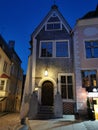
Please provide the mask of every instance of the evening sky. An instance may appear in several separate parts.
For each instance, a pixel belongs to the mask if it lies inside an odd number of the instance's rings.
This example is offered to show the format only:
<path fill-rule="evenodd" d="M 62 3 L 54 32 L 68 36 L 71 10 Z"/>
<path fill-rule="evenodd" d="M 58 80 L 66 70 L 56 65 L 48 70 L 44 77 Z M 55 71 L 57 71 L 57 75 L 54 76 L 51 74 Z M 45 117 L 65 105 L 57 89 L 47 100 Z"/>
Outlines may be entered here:
<path fill-rule="evenodd" d="M 26 73 L 28 61 L 28 57 L 30 53 L 29 48 L 30 47 L 29 43 L 31 35 L 34 30 L 39 24 L 42 20 L 47 14 L 50 11 L 51 7 L 54 3 L 54 0 L 4 0 L 0 0 L 0 32 L 3 37 L 7 43 L 10 40 L 15 40 L 15 49 L 18 55 L 22 61 L 22 67 L 24 71 L 24 73 Z M 58 6 L 59 10 L 62 14 L 70 26 L 71 26 L 72 30 L 75 25 L 76 21 L 76 20 L 80 18 L 88 12 L 91 11 L 95 10 L 98 3 L 98 0 L 55 0 L 56 1 L 55 4 Z"/>

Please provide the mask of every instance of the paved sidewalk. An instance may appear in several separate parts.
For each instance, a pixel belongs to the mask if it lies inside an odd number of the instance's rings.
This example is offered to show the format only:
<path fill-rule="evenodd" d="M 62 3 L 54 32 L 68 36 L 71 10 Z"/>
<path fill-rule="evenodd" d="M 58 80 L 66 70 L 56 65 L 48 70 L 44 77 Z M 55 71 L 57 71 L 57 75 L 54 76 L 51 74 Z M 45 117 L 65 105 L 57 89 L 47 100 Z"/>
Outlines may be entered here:
<path fill-rule="evenodd" d="M 20 123 L 20 119 L 19 116 L 20 118 L 19 113 L 8 113 L 10 114 L 6 113 L 0 113 L 0 130 L 17 130 L 21 127 L 22 127 Z"/>
<path fill-rule="evenodd" d="M 65 116 L 64 118 L 58 119 L 44 120 L 28 120 L 27 122 L 28 126 L 29 124 L 30 130 L 98 130 L 98 121 L 86 121 L 76 120 L 72 118 L 71 117 L 73 116 L 68 116 L 71 118 L 69 118 Z"/>
<path fill-rule="evenodd" d="M 77 121 L 75 120 L 73 115 L 70 115 L 66 116 L 68 115 L 64 116 L 65 117 L 57 119 L 45 120 L 28 120 L 27 122 L 28 126 L 29 124 L 30 130 L 88 130 L 84 127 L 86 126 L 82 123 L 76 123 L 81 121 Z"/>
<path fill-rule="evenodd" d="M 88 130 L 98 130 L 98 120 L 94 121 L 85 121 L 83 122 L 85 126 L 87 129 Z"/>

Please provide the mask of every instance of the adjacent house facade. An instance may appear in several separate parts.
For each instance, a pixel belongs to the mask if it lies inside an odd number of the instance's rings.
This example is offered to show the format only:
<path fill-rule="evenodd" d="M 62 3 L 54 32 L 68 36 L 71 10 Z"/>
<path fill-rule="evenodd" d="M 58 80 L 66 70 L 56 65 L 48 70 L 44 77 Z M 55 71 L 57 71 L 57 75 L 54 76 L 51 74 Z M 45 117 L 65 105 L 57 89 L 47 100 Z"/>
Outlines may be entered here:
<path fill-rule="evenodd" d="M 17 112 L 21 111 L 20 110 L 21 100 L 22 84 L 23 75 L 23 71 L 21 67 L 21 61 L 14 49 L 14 43 L 15 45 L 14 41 L 10 41 L 8 45 L 0 34 L 0 111 Z"/>
<path fill-rule="evenodd" d="M 75 71 L 76 89 L 76 95 L 77 109 L 80 110 L 84 111 L 85 109 L 87 112 L 87 97 L 88 97 L 90 102 L 92 111 L 94 111 L 98 114 L 98 79 L 98 5 L 96 9 L 96 10 L 88 12 L 86 15 L 79 19 L 77 21 L 76 25 L 74 29 L 74 63 Z M 97 114 L 97 117 L 95 118 L 98 118 L 98 116 Z"/>
<path fill-rule="evenodd" d="M 98 52 L 97 48 L 98 46 L 98 8 L 90 14 L 94 15 L 90 18 L 87 14 L 82 18 L 77 21 L 76 25 L 73 30 L 71 28 L 67 22 L 59 11 L 57 6 L 53 4 L 50 11 L 39 25 L 34 31 L 31 36 L 31 42 L 30 40 L 31 50 L 31 54 L 28 60 L 28 66 L 26 79 L 23 100 L 21 110 L 21 119 L 27 116 L 32 119 L 36 118 L 40 113 L 43 114 L 42 110 L 46 112 L 49 107 L 47 106 L 51 106 L 53 111 L 54 117 L 62 117 L 63 114 L 75 114 L 76 112 L 81 113 L 87 113 L 87 98 L 90 101 L 89 95 L 93 92 L 93 88 L 95 88 L 97 93 L 97 82 L 98 74 L 97 70 L 98 62 L 97 64 Z M 97 98 L 98 95 L 96 94 L 96 102 L 98 101 Z"/>

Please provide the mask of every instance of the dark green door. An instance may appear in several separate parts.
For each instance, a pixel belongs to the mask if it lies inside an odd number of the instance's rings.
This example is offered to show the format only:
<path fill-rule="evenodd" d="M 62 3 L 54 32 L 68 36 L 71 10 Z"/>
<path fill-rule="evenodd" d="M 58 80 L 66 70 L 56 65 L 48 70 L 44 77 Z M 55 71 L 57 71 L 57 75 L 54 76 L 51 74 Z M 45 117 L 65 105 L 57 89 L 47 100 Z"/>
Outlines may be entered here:
<path fill-rule="evenodd" d="M 42 85 L 42 92 L 41 99 L 42 105 L 51 106 L 53 105 L 53 86 L 52 82 L 48 81 L 45 81 Z"/>

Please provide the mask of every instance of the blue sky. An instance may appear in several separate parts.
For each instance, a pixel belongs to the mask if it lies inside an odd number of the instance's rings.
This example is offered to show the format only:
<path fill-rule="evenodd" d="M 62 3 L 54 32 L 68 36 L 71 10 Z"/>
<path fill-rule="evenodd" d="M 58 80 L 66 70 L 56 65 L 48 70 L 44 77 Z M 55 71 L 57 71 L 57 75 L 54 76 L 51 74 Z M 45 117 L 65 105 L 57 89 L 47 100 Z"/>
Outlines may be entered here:
<path fill-rule="evenodd" d="M 22 67 L 24 71 L 24 73 L 26 73 L 28 61 L 28 57 L 30 53 L 29 48 L 30 47 L 29 44 L 31 34 L 34 30 L 39 24 L 42 20 L 47 14 L 50 10 L 52 5 L 54 4 L 54 0 L 0 0 L 0 32 L 3 37 L 7 43 L 10 40 L 15 40 L 15 49 L 18 55 L 22 61 Z M 77 19 L 81 17 L 85 14 L 90 11 L 95 10 L 96 7 L 98 3 L 98 0 L 55 0 L 56 2 L 57 7 L 58 5 L 59 10 L 67 21 L 69 25 L 73 28 L 75 24 Z"/>

